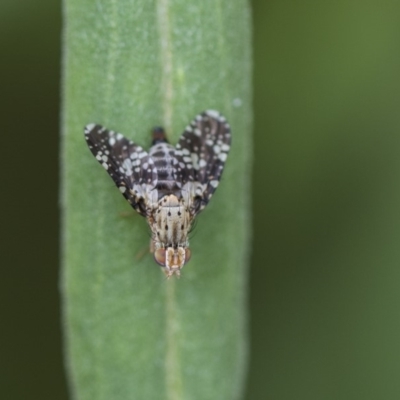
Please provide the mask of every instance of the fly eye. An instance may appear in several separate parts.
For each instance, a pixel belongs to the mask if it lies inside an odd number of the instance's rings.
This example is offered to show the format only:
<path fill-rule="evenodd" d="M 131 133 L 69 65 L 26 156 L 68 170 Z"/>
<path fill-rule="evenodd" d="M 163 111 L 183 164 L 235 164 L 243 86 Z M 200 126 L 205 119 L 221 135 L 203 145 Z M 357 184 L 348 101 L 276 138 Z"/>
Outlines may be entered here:
<path fill-rule="evenodd" d="M 186 248 L 185 251 L 185 264 L 189 262 L 191 257 L 191 250 L 188 248 Z"/>
<path fill-rule="evenodd" d="M 164 248 L 160 248 L 160 249 L 155 250 L 154 254 L 154 258 L 157 264 L 164 267 L 165 265 L 165 253 L 166 253 Z"/>

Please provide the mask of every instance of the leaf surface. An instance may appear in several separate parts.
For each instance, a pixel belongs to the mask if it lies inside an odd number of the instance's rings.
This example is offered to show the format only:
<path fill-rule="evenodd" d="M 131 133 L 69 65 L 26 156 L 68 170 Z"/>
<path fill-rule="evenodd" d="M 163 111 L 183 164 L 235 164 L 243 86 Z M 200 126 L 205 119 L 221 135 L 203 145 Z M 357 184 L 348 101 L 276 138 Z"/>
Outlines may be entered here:
<path fill-rule="evenodd" d="M 66 355 L 73 398 L 81 400 L 108 400 L 151 399 L 184 400 L 236 399 L 241 397 L 246 365 L 246 274 L 250 218 L 249 191 L 251 142 L 250 19 L 248 2 L 241 0 L 172 1 L 122 0 L 64 0 L 64 77 L 62 206 L 63 214 L 63 268 L 62 283 Z M 150 131 L 153 126 L 164 125 L 172 143 L 176 143 L 184 128 L 195 115 L 206 109 L 216 109 L 226 116 L 232 128 L 232 147 L 219 188 L 207 208 L 200 216 L 191 241 L 192 260 L 183 268 L 181 280 L 166 280 L 148 252 L 149 230 L 144 219 L 134 212 L 96 161 L 85 144 L 83 126 L 95 122 L 117 131 L 146 148 L 150 145 Z"/>

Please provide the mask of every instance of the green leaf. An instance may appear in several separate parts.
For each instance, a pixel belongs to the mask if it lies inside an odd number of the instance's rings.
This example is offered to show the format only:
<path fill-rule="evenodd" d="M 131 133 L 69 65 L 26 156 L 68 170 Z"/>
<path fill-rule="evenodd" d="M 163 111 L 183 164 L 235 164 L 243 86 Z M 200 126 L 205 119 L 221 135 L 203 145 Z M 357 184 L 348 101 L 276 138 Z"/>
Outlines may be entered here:
<path fill-rule="evenodd" d="M 249 194 L 251 141 L 250 36 L 250 10 L 246 0 L 195 1 L 179 0 L 65 0 L 64 63 L 63 160 L 62 202 L 63 216 L 63 275 L 62 282 L 67 363 L 73 397 L 80 400 L 179 399 L 240 399 L 244 381 L 246 362 L 246 291 L 250 214 Z M 83 126 L 94 121 L 115 130 L 143 145 L 150 144 L 150 128 L 163 124 L 174 144 L 190 120 L 204 109 L 216 109 L 225 115 L 232 127 L 233 144 L 221 184 L 207 209 L 199 216 L 195 235 L 191 240 L 192 260 L 183 268 L 181 280 L 167 280 L 148 253 L 149 237 L 146 221 L 132 211 L 132 217 L 121 216 L 131 210 L 108 176 L 89 152 L 83 137 Z"/>

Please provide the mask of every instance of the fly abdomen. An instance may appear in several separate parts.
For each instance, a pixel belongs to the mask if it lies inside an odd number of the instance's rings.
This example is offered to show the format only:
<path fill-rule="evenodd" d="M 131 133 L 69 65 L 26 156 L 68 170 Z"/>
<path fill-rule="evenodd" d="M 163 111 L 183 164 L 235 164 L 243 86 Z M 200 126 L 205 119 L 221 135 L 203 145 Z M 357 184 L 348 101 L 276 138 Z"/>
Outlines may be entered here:
<path fill-rule="evenodd" d="M 157 170 L 157 183 L 156 187 L 159 193 L 159 199 L 163 196 L 169 194 L 175 193 L 180 190 L 181 186 L 176 182 L 175 175 L 175 166 L 177 162 L 174 156 L 174 147 L 169 144 L 165 142 L 159 142 L 151 147 L 149 154 L 152 159 Z"/>

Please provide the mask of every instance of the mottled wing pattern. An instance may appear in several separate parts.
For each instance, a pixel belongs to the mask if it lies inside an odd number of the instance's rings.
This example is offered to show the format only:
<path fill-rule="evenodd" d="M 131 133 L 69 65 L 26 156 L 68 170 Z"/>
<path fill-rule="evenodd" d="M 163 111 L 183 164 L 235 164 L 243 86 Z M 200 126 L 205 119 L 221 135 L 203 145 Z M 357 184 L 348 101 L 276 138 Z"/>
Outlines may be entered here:
<path fill-rule="evenodd" d="M 98 161 L 106 170 L 124 196 L 136 211 L 145 216 L 145 207 L 146 191 L 155 186 L 157 182 L 157 171 L 151 158 L 143 148 L 128 140 L 121 134 L 107 129 L 99 125 L 94 124 L 90 124 L 85 127 L 85 137 L 90 150 Z"/>
<path fill-rule="evenodd" d="M 177 172 L 177 179 L 181 180 L 183 184 L 190 182 L 194 183 L 196 196 L 200 197 L 201 202 L 198 210 L 204 209 L 219 183 L 230 148 L 231 140 L 231 136 L 230 127 L 226 120 L 219 112 L 212 110 L 208 110 L 198 115 L 187 127 L 176 146 L 175 155 L 179 162 L 180 167 Z"/>

